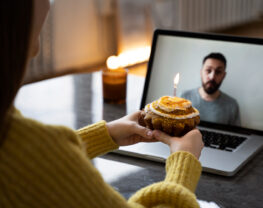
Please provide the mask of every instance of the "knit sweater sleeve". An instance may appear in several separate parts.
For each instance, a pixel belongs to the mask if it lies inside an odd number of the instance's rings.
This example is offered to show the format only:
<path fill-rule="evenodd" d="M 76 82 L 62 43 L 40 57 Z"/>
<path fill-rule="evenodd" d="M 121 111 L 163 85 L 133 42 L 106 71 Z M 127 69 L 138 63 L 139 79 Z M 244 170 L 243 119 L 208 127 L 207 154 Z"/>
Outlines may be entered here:
<path fill-rule="evenodd" d="M 169 157 L 166 162 L 166 176 L 164 181 L 150 185 L 140 190 L 136 193 L 128 200 L 128 204 L 133 207 L 199 207 L 194 192 L 200 176 L 201 170 L 201 166 L 199 161 L 191 154 L 187 152 L 176 152 Z M 85 149 L 88 154 L 91 158 L 108 151 L 117 147 L 117 146 L 112 140 L 108 133 L 104 121 L 86 127 L 77 131 L 81 137 L 85 145 Z"/>
<path fill-rule="evenodd" d="M 118 148 L 118 145 L 114 142 L 113 141 L 107 130 L 105 121 L 100 121 L 100 122 L 87 126 L 76 131 L 77 133 L 81 138 L 84 149 L 88 157 L 92 159 L 93 158 L 97 156 L 105 153 Z"/>
<path fill-rule="evenodd" d="M 166 168 L 167 173 L 164 181 L 153 184 L 142 189 L 136 193 L 127 201 L 109 185 L 105 182 L 97 170 L 86 156 L 82 150 L 82 143 L 76 132 L 66 127 L 45 125 L 29 119 L 25 119 L 19 116 L 11 124 L 6 141 L 0 150 L 0 156 L 1 160 L 0 167 L 0 207 L 92 207 L 96 208 L 111 207 L 141 207 L 199 207 L 193 192 L 195 188 L 200 175 L 201 168 L 199 163 L 190 153 L 184 152 L 178 152 L 173 154 L 167 159 Z M 103 147 L 98 151 L 92 151 L 102 153 L 101 149 L 111 149 Z M 97 124 L 89 128 L 97 128 Z"/>
<path fill-rule="evenodd" d="M 166 176 L 164 181 L 153 184 L 140 190 L 136 193 L 129 199 L 129 203 L 134 204 L 139 204 L 144 206 L 142 207 L 199 207 L 199 205 L 194 194 L 195 189 L 199 180 L 201 171 L 201 166 L 199 161 L 191 154 L 187 152 L 176 152 L 169 156 L 166 162 Z"/>

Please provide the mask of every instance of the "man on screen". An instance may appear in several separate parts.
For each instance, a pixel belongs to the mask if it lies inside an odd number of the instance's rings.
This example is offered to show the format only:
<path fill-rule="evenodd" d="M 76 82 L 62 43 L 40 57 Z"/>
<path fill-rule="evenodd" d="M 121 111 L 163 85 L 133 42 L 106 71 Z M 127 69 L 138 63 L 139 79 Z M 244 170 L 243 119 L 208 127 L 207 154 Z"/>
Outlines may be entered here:
<path fill-rule="evenodd" d="M 206 121 L 219 123 L 224 124 L 236 125 L 239 126 L 240 124 L 239 106 L 235 99 L 231 97 L 223 92 L 219 90 L 219 88 L 223 81 L 226 75 L 226 58 L 220 53 L 210 53 L 203 59 L 203 63 L 202 68 L 200 72 L 201 75 L 202 87 L 186 91 L 182 93 L 181 97 L 188 99 L 192 102 L 193 106 L 199 110 L 201 120 Z"/>

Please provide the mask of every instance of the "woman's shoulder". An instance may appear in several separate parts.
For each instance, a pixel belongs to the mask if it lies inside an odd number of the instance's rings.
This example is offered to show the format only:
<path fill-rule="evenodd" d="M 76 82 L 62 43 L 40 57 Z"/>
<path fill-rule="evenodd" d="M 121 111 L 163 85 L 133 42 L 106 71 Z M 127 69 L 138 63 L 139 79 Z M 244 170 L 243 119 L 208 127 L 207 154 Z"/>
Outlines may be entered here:
<path fill-rule="evenodd" d="M 86 154 L 82 150 L 78 137 L 73 130 L 63 126 L 58 126 L 48 125 L 32 119 L 24 117 L 20 114 L 14 113 L 9 121 L 8 128 L 4 141 L 0 147 L 0 173 L 0 180 L 7 181 L 5 188 L 7 195 L 14 195 L 14 186 L 16 190 L 15 193 L 18 197 L 14 203 L 19 204 L 19 200 L 26 199 L 24 197 L 31 202 L 47 196 L 43 196 L 43 190 L 53 190 L 54 187 L 61 192 L 61 190 L 67 192 L 64 194 L 71 194 L 71 189 L 67 190 L 63 184 L 67 184 L 68 179 L 71 182 L 78 173 L 78 167 L 85 166 L 89 171 L 92 166 L 87 162 Z M 35 196 L 30 198 L 26 196 Z"/>
<path fill-rule="evenodd" d="M 80 146 L 80 140 L 78 136 L 73 129 L 71 129 L 65 126 L 53 125 L 46 124 L 30 118 L 24 117 L 19 111 L 15 110 L 11 117 L 9 121 L 6 137 L 7 143 L 9 139 L 11 143 L 11 141 L 18 142 L 15 140 L 22 140 L 26 144 L 32 144 L 30 145 L 38 144 L 42 144 L 42 145 L 46 144 L 53 143 L 57 145 L 62 144 L 60 145 L 64 145 L 68 144 Z"/>

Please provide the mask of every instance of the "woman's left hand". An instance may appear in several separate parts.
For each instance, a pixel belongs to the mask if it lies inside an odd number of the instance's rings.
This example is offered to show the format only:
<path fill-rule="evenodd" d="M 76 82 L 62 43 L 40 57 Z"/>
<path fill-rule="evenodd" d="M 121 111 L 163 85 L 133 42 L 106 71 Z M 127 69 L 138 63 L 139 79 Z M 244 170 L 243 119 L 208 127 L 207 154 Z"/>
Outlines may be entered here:
<path fill-rule="evenodd" d="M 138 111 L 134 113 L 108 123 L 106 125 L 110 135 L 114 141 L 114 142 L 120 146 L 123 146 L 135 144 L 139 142 L 156 142 L 157 140 L 153 137 L 152 132 L 151 130 L 139 125 L 138 123 L 138 119 L 140 112 L 141 111 Z"/>

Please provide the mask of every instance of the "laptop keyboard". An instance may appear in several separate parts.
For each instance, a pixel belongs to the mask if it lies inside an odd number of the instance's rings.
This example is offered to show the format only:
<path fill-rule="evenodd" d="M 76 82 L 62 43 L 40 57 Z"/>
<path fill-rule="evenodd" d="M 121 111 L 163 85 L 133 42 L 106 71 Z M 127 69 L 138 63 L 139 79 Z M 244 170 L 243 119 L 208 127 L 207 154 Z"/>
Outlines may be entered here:
<path fill-rule="evenodd" d="M 208 147 L 232 152 L 234 150 L 242 143 L 247 139 L 246 137 L 242 137 L 233 135 L 226 134 L 204 130 L 200 130 L 200 131 L 202 134 L 205 147 Z"/>

